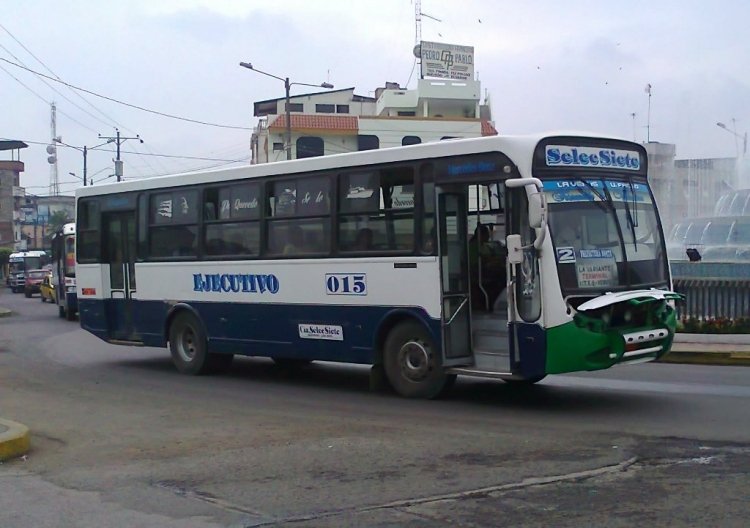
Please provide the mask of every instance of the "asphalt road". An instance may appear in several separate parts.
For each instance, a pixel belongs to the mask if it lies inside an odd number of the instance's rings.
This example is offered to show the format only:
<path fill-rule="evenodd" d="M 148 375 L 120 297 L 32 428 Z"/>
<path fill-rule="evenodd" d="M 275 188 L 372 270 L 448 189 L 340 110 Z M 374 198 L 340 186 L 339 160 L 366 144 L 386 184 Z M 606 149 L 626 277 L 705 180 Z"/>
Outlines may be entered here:
<path fill-rule="evenodd" d="M 320 363 L 301 370 L 283 370 L 264 359 L 240 358 L 227 375 L 197 378 L 178 375 L 164 349 L 109 346 L 57 316 L 56 307 L 1 290 L 0 304 L 17 312 L 0 320 L 0 417 L 24 423 L 31 429 L 32 449 L 27 457 L 0 465 L 0 527 L 116 526 L 171 527 L 236 526 L 636 526 L 746 526 L 750 509 L 750 368 L 659 364 L 636 365 L 597 373 L 550 377 L 532 389 L 520 391 L 501 383 L 461 378 L 451 393 L 441 401 L 411 401 L 386 392 L 369 392 L 367 368 Z"/>

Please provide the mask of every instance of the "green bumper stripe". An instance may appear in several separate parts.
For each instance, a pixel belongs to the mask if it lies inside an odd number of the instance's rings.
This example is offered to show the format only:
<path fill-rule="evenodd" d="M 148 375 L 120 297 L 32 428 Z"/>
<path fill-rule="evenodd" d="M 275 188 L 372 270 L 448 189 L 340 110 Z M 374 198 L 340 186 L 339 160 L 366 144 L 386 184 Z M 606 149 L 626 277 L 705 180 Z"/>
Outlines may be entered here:
<path fill-rule="evenodd" d="M 620 362 L 624 351 L 624 343 L 623 334 L 646 330 L 650 328 L 632 328 L 612 330 L 597 332 L 570 322 L 547 330 L 546 372 L 549 374 L 606 369 Z M 666 316 L 665 324 L 658 327 L 669 329 L 669 335 L 663 343 L 662 351 L 658 353 L 657 358 L 663 355 L 670 349 L 676 326 L 676 320 L 675 311 Z"/>

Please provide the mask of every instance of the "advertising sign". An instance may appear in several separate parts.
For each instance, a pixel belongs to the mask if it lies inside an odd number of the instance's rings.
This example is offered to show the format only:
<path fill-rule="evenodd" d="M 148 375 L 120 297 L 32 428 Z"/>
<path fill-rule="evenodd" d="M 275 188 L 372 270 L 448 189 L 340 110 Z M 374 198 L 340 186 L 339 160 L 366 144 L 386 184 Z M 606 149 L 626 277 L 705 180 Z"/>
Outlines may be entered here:
<path fill-rule="evenodd" d="M 474 46 L 465 46 L 441 43 L 422 41 L 420 46 L 421 78 L 443 78 L 457 80 L 472 80 L 474 75 Z"/>

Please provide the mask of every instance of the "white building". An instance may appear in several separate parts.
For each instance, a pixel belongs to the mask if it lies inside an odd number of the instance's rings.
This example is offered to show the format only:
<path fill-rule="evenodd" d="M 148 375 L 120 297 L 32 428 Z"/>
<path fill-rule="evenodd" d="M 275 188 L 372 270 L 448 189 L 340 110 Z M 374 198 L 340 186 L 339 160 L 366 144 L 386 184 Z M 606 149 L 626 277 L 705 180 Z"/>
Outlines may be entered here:
<path fill-rule="evenodd" d="M 415 90 L 401 89 L 397 83 L 389 83 L 375 91 L 375 98 L 356 95 L 353 88 L 290 96 L 291 158 L 300 158 L 437 141 L 442 139 L 477 137 L 497 134 L 491 119 L 489 104 L 480 102 L 481 86 L 478 80 L 420 79 Z M 254 163 L 264 163 L 287 159 L 285 148 L 286 128 L 285 97 L 254 103 L 254 116 L 261 118 L 252 134 L 251 145 Z"/>

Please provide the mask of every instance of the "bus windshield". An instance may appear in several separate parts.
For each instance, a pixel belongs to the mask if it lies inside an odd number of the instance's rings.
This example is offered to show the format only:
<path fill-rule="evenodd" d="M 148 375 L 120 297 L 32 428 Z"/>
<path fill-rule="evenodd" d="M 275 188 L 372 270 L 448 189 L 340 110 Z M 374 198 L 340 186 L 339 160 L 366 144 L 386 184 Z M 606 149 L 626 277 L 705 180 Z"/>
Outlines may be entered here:
<path fill-rule="evenodd" d="M 611 179 L 572 177 L 545 181 L 544 187 L 549 207 L 549 222 L 563 294 L 616 290 L 635 287 L 659 287 L 667 284 L 667 273 L 663 241 L 652 196 L 646 183 Z"/>
<path fill-rule="evenodd" d="M 27 256 L 23 257 L 15 258 L 10 261 L 10 269 L 11 273 L 19 273 L 33 269 L 40 269 L 46 262 L 42 261 L 42 257 L 36 256 Z"/>

